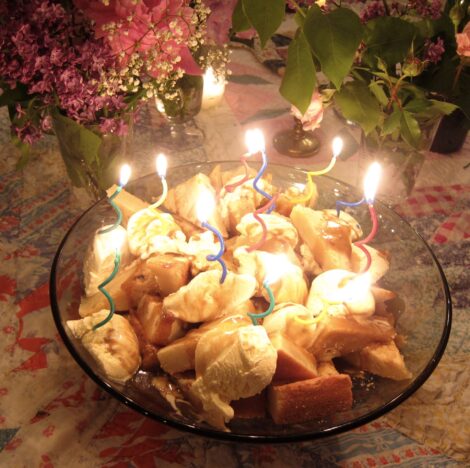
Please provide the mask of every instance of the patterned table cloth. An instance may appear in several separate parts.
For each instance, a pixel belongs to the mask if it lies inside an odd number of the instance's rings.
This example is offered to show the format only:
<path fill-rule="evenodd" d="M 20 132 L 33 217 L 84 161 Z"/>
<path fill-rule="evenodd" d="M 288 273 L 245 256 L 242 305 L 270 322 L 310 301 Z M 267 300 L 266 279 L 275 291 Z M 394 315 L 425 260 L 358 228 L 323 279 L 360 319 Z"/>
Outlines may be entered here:
<path fill-rule="evenodd" d="M 146 418 L 119 403 L 95 385 L 75 363 L 61 342 L 53 322 L 49 305 L 48 282 L 52 259 L 62 237 L 88 202 L 80 191 L 71 190 L 53 138 L 40 143 L 30 165 L 22 173 L 15 170 L 17 155 L 9 143 L 6 112 L 0 115 L 0 350 L 0 467 L 151 467 L 155 466 L 226 467 L 342 466 L 346 467 L 405 466 L 470 466 L 470 343 L 467 338 L 470 333 L 470 169 L 463 169 L 469 161 L 470 141 L 459 154 L 449 157 L 430 154 L 413 195 L 396 208 L 430 244 L 445 270 L 452 291 L 454 314 L 452 334 L 444 357 L 432 376 L 415 395 L 386 416 L 347 433 L 317 441 L 285 445 L 251 445 L 220 442 L 181 432 Z M 222 107 L 198 115 L 197 122 L 206 134 L 206 145 L 196 152 L 171 155 L 173 165 L 185 160 L 234 159 L 242 152 L 243 127 L 254 123 L 264 129 L 268 142 L 276 131 L 292 124 L 287 107 L 278 94 L 279 79 L 261 66 L 248 53 L 237 51 L 232 62 L 233 73 Z M 137 175 L 152 171 L 152 156 L 158 143 L 155 116 L 150 108 L 138 129 L 139 146 L 135 148 L 132 164 Z M 355 162 L 334 169 L 333 175 L 354 183 Z M 318 136 L 325 143 L 330 142 L 336 125 L 328 115 Z M 321 155 L 299 164 L 308 167 L 324 164 L 328 157 L 328 145 L 324 143 Z M 272 160 L 289 164 L 294 163 L 267 147 Z"/>

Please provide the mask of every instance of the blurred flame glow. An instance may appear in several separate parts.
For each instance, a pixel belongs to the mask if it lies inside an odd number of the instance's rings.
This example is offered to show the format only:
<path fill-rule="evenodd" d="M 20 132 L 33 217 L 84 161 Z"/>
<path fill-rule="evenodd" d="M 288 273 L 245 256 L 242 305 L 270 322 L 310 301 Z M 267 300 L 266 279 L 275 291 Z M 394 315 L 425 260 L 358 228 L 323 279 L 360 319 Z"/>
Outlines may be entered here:
<path fill-rule="evenodd" d="M 245 137 L 245 141 L 248 151 L 250 155 L 260 152 L 265 152 L 265 141 L 263 133 L 260 129 L 252 129 L 246 131 Z"/>
<path fill-rule="evenodd" d="M 158 175 L 162 178 L 166 177 L 168 162 L 167 164 L 167 159 L 163 153 L 160 153 L 156 158 L 156 170 Z"/>
<path fill-rule="evenodd" d="M 197 203 L 197 217 L 201 223 L 207 222 L 207 221 L 211 216 L 215 208 L 215 201 L 213 195 L 207 190 L 203 190 L 199 195 Z"/>
<path fill-rule="evenodd" d="M 121 186 L 125 186 L 128 182 L 130 178 L 131 174 L 131 169 L 129 165 L 128 164 L 124 164 L 121 168 L 120 173 L 120 184 Z"/>
<path fill-rule="evenodd" d="M 368 170 L 364 180 L 364 195 L 365 199 L 368 204 L 373 204 L 375 197 L 378 187 L 381 175 L 381 167 L 379 163 L 375 162 L 371 164 Z"/>
<path fill-rule="evenodd" d="M 338 136 L 333 139 L 332 143 L 333 157 L 335 158 L 339 156 L 342 151 L 343 147 L 343 140 L 339 137 Z"/>

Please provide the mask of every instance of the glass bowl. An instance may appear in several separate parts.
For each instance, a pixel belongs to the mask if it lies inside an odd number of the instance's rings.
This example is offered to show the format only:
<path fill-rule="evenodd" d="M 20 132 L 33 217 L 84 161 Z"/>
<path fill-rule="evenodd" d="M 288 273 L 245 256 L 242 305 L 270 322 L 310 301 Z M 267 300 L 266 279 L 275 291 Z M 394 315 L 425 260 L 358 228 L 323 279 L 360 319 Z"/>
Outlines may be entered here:
<path fill-rule="evenodd" d="M 72 337 L 66 325 L 67 320 L 78 318 L 78 307 L 82 290 L 82 264 L 86 249 L 97 229 L 105 224 L 112 224 L 115 220 L 115 213 L 105 199 L 98 202 L 81 215 L 65 236 L 59 247 L 53 262 L 50 281 L 51 306 L 56 325 L 65 344 L 76 361 L 95 382 L 123 403 L 147 416 L 179 429 L 226 440 L 269 443 L 307 440 L 340 433 L 359 426 L 387 413 L 414 393 L 426 380 L 437 366 L 447 343 L 451 325 L 451 302 L 449 290 L 443 271 L 431 250 L 420 236 L 401 217 L 379 202 L 375 204 L 379 219 L 379 231 L 371 245 L 377 248 L 389 251 L 391 256 L 390 270 L 380 282 L 382 287 L 395 291 L 401 300 L 398 312 L 397 332 L 407 337 L 401 351 L 414 378 L 404 381 L 396 381 L 375 377 L 366 385 L 353 381 L 354 404 L 350 411 L 339 413 L 330 418 L 286 426 L 276 425 L 270 420 L 237 420 L 230 423 L 231 432 L 218 431 L 206 424 L 179 415 L 165 404 L 156 391 L 151 391 L 147 384 L 148 374 L 140 372 L 124 386 L 109 381 L 77 340 Z M 336 199 L 353 201 L 362 198 L 362 194 L 346 184 L 324 176 L 315 179 L 320 194 L 316 208 L 334 208 Z M 190 164 L 171 168 L 167 178 L 170 188 L 200 172 L 207 174 L 219 163 L 224 171 L 239 166 L 238 162 L 212 162 L 214 163 Z M 272 173 L 274 186 L 285 189 L 295 183 L 306 183 L 306 173 L 302 170 L 270 163 L 268 170 Z M 161 182 L 155 174 L 128 183 L 126 190 L 147 201 L 154 201 L 161 189 Z M 354 208 L 353 215 L 361 224 L 365 234 L 369 232 L 371 220 L 366 206 Z"/>

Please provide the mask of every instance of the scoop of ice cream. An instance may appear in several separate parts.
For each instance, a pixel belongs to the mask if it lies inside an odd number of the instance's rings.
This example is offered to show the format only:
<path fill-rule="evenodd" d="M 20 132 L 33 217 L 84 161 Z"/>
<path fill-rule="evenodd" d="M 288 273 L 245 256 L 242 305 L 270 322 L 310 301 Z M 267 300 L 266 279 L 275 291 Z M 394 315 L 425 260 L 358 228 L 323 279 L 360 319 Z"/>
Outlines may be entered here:
<path fill-rule="evenodd" d="M 85 295 L 89 297 L 99 292 L 98 287 L 102 282 L 110 276 L 113 270 L 117 247 L 121 254 L 120 265 L 124 266 L 129 263 L 130 259 L 126 230 L 121 226 L 117 226 L 116 228 L 108 232 L 101 233 L 96 231 L 94 238 L 88 249 L 84 260 L 83 269 L 84 277 Z M 107 226 L 99 229 L 104 229 L 109 226 Z"/>
<path fill-rule="evenodd" d="M 375 302 L 374 297 L 370 289 L 370 279 L 367 274 L 363 275 L 359 275 L 345 270 L 336 269 L 326 271 L 315 278 L 312 283 L 307 303 L 307 307 L 311 310 L 314 315 L 318 315 L 326 305 L 327 310 L 330 315 L 344 315 L 348 313 L 365 316 L 369 316 L 373 314 L 375 310 Z"/>
<path fill-rule="evenodd" d="M 228 191 L 224 188 L 221 190 L 219 200 L 220 212 L 226 227 L 229 232 L 233 232 L 240 221 L 246 214 L 254 212 L 263 202 L 264 196 L 257 192 L 253 186 L 253 178 L 238 186 L 232 191 Z M 272 193 L 272 187 L 267 181 L 260 179 L 258 186 L 267 193 Z M 230 179 L 227 183 L 227 185 L 233 184 L 239 181 L 242 176 L 237 176 Z"/>
<path fill-rule="evenodd" d="M 344 211 L 340 211 L 339 222 L 350 227 L 351 231 L 351 241 L 353 242 L 359 239 L 363 236 L 363 232 L 361 227 L 358 221 L 352 216 L 348 213 Z M 327 218 L 332 218 L 338 221 L 337 212 L 335 209 L 327 209 L 323 211 Z"/>
<path fill-rule="evenodd" d="M 387 272 L 390 265 L 389 256 L 385 253 L 378 250 L 368 245 L 365 245 L 371 256 L 371 264 L 368 271 L 372 283 L 375 283 L 383 277 Z M 365 267 L 367 262 L 366 256 L 363 251 L 353 244 L 352 249 L 352 254 L 351 258 L 353 271 L 358 272 L 362 271 Z"/>
<path fill-rule="evenodd" d="M 80 320 L 73 320 L 67 321 L 67 325 L 75 338 L 80 339 L 83 345 L 91 355 L 108 378 L 113 381 L 123 383 L 130 379 L 137 371 L 141 362 L 138 339 L 132 327 L 126 318 L 120 315 L 116 314 L 104 325 L 93 331 L 93 327 L 105 319 L 110 311 L 102 310 Z"/>
<path fill-rule="evenodd" d="M 184 254 L 191 258 L 191 274 L 194 276 L 203 271 L 207 271 L 212 269 L 221 271 L 221 266 L 219 262 L 211 261 L 207 259 L 207 255 L 214 255 L 218 253 L 220 248 L 220 244 L 215 242 L 214 234 L 209 231 L 205 231 L 192 236 L 184 248 Z"/>
<path fill-rule="evenodd" d="M 196 380 L 191 388 L 191 392 L 201 403 L 204 413 L 203 417 L 211 424 L 220 429 L 225 429 L 225 424 L 233 418 L 234 412 L 229 404 L 231 401 L 256 395 L 264 389 L 271 381 L 276 368 L 277 354 L 269 339 L 265 329 L 260 326 L 249 325 L 226 333 L 220 333 L 216 330 L 211 331 L 202 336 L 198 343 L 196 350 Z"/>
<path fill-rule="evenodd" d="M 164 309 L 175 317 L 187 322 L 194 323 L 202 322 L 216 319 L 226 314 L 227 311 L 251 298 L 254 294 L 256 286 L 256 281 L 252 276 L 228 272 L 225 280 L 221 285 L 220 280 L 221 273 L 215 269 L 200 273 L 195 277 L 186 285 L 164 299 Z"/>
<path fill-rule="evenodd" d="M 263 214 L 259 215 L 266 225 L 267 231 L 267 238 L 268 240 L 272 238 L 287 243 L 290 247 L 295 248 L 298 242 L 298 236 L 297 231 L 289 219 L 281 215 L 274 213 L 269 214 Z M 251 245 L 261 240 L 262 234 L 262 227 L 251 213 L 244 216 L 236 227 L 237 231 L 246 239 L 247 243 Z"/>
<path fill-rule="evenodd" d="M 310 347 L 315 337 L 316 323 L 307 324 L 297 321 L 296 317 L 306 320 L 312 320 L 314 317 L 311 311 L 302 305 L 293 303 L 283 303 L 276 306 L 271 314 L 264 318 L 263 322 L 263 326 L 267 331 L 269 335 L 276 333 L 281 333 L 288 338 L 294 343 L 306 349 Z"/>
<path fill-rule="evenodd" d="M 141 210 L 133 214 L 128 221 L 127 230 L 130 250 L 132 254 L 143 258 L 147 258 L 154 253 L 180 253 L 184 247 L 186 238 L 184 234 L 176 223 L 171 215 L 149 207 Z"/>
<path fill-rule="evenodd" d="M 239 264 L 238 271 L 239 273 L 253 276 L 257 282 L 257 295 L 262 296 L 269 301 L 269 297 L 263 285 L 266 279 L 271 277 L 273 281 L 270 281 L 270 286 L 275 298 L 276 303 L 287 302 L 292 302 L 302 304 L 305 302 L 308 292 L 307 285 L 301 268 L 288 261 L 286 255 L 280 255 L 258 250 L 249 253 L 245 247 L 239 247 L 234 252 L 234 258 Z M 273 273 L 276 277 L 272 277 Z"/>

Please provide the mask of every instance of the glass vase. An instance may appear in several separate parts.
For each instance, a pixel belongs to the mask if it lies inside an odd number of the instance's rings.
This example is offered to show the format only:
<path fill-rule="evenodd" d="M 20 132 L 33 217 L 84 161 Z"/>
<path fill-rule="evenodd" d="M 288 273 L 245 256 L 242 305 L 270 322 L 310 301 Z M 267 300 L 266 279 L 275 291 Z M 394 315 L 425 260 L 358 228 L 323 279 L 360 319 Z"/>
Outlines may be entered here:
<path fill-rule="evenodd" d="M 420 122 L 420 137 L 416 148 L 411 146 L 402 139 L 395 140 L 388 136 L 380 141 L 375 140 L 371 135 L 366 137 L 363 132 L 361 136 L 359 174 L 361 178 L 360 185 L 362 185 L 363 178 L 371 162 L 376 161 L 382 165 L 382 174 L 377 193 L 377 198 L 389 206 L 392 207 L 400 203 L 411 195 L 424 163 L 425 157 L 431 146 L 439 124 L 439 118 Z"/>
<path fill-rule="evenodd" d="M 160 95 L 156 100 L 156 105 L 157 109 L 164 117 L 167 123 L 163 133 L 161 134 L 159 143 L 165 148 L 174 151 L 178 151 L 190 149 L 198 147 L 203 144 L 204 137 L 203 133 L 195 124 L 193 119 L 200 112 L 201 108 L 203 92 L 203 76 L 185 75 L 177 81 L 175 87 L 167 92 Z"/>
<path fill-rule="evenodd" d="M 85 127 L 66 117 L 57 113 L 52 116 L 53 129 L 58 141 L 59 150 L 67 171 L 70 181 L 73 186 L 84 190 L 90 202 L 96 201 L 106 195 L 106 190 L 119 179 L 119 169 L 129 151 L 129 143 L 132 136 L 132 125 L 129 125 L 129 133 L 125 136 L 120 136 L 113 134 L 102 134 L 97 128 Z"/>

